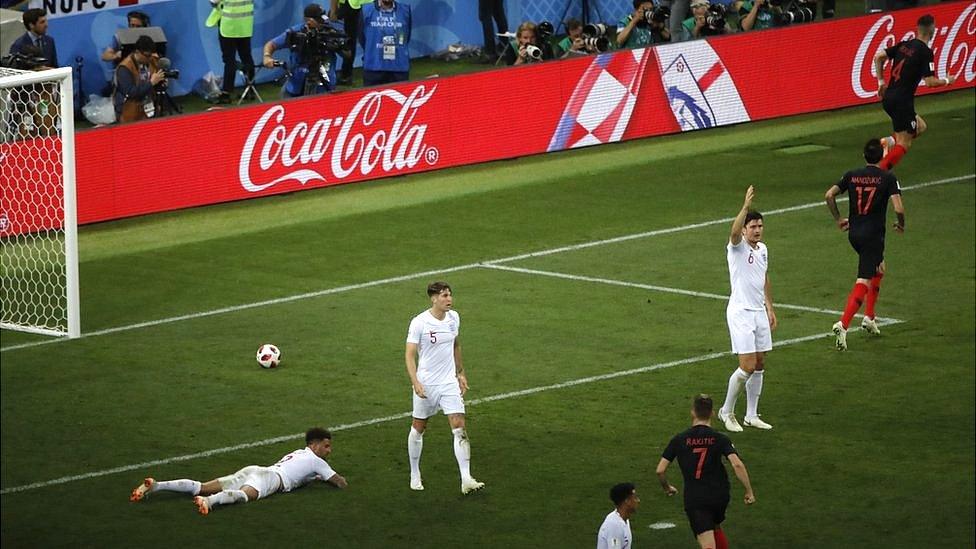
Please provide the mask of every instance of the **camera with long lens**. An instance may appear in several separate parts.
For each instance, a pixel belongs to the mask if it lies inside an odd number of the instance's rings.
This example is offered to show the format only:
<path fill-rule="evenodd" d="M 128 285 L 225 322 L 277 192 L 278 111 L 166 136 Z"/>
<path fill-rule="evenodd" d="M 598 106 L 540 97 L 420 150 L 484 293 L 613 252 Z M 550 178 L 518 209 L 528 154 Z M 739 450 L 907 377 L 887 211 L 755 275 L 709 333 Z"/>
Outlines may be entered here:
<path fill-rule="evenodd" d="M 669 18 L 671 13 L 669 7 L 665 6 L 655 6 L 657 7 L 644 9 L 643 14 L 643 20 L 649 25 L 656 23 L 661 24 L 665 23 Z"/>
<path fill-rule="evenodd" d="M 47 58 L 38 55 L 19 53 L 12 53 L 8 55 L 0 58 L 0 67 L 4 67 L 19 70 L 34 70 L 40 67 L 48 65 L 49 61 Z"/>
<path fill-rule="evenodd" d="M 582 32 L 584 46 L 588 49 L 600 52 L 607 52 L 610 48 L 610 41 L 607 36 L 607 26 L 601 23 L 591 24 L 584 25 Z"/>
<path fill-rule="evenodd" d="M 720 4 L 710 4 L 705 16 L 704 25 L 700 31 L 702 35 L 708 36 L 721 34 L 725 33 L 727 24 L 726 17 L 727 13 L 725 7 Z"/>
<path fill-rule="evenodd" d="M 320 84 L 324 85 L 331 82 L 329 76 L 333 55 L 345 51 L 347 38 L 343 32 L 326 23 L 317 28 L 304 28 L 299 31 L 289 31 L 286 35 L 286 45 L 302 59 L 302 63 L 308 68 L 308 75 L 306 79 L 306 95 Z"/>
<path fill-rule="evenodd" d="M 529 59 L 536 61 L 541 60 L 543 56 L 543 52 L 541 48 L 531 44 L 525 46 L 526 55 Z"/>
<path fill-rule="evenodd" d="M 536 27 L 536 33 L 537 41 L 541 43 L 551 38 L 555 32 L 555 27 L 551 22 L 547 21 L 541 21 Z"/>
<path fill-rule="evenodd" d="M 773 0 L 769 3 L 774 7 L 781 8 L 773 15 L 773 24 L 776 26 L 785 26 L 797 23 L 805 23 L 813 21 L 816 11 L 816 2 L 794 1 L 784 5 L 783 0 Z"/>

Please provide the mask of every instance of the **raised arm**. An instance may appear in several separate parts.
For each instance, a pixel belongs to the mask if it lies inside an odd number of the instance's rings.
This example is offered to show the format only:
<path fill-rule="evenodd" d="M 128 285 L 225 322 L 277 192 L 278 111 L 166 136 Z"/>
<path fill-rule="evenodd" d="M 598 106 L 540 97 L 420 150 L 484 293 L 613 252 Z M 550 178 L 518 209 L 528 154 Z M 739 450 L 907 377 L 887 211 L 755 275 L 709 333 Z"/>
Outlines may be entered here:
<path fill-rule="evenodd" d="M 742 239 L 742 232 L 746 216 L 748 212 L 755 193 L 753 186 L 749 186 L 746 193 L 743 205 L 733 222 L 731 229 L 729 242 L 734 246 L 738 245 Z"/>

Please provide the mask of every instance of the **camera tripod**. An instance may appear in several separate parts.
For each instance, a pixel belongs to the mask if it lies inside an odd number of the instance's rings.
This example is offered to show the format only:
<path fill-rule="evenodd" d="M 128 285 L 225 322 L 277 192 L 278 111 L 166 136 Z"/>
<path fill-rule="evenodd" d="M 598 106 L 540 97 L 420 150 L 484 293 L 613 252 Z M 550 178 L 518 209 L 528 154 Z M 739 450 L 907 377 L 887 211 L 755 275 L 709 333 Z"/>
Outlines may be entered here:
<path fill-rule="evenodd" d="M 182 107 L 176 103 L 174 99 L 168 94 L 167 86 L 156 87 L 155 102 L 155 118 L 181 113 L 183 112 Z"/>
<path fill-rule="evenodd" d="M 243 75 L 245 86 L 236 105 L 241 105 L 243 101 L 248 98 L 249 94 L 254 96 L 257 101 L 263 103 L 263 100 L 255 86 L 256 78 L 256 73 L 261 67 L 255 67 L 255 76 L 250 78 L 248 77 L 247 73 L 240 69 Z"/>

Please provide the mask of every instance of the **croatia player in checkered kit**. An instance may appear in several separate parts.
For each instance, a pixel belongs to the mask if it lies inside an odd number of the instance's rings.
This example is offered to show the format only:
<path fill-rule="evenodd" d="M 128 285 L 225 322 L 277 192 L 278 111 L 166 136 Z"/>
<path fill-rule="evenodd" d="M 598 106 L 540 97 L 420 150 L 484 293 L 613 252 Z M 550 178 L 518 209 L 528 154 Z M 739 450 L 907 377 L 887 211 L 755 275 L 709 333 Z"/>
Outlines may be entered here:
<path fill-rule="evenodd" d="M 292 452 L 284 456 L 275 464 L 265 467 L 252 465 L 243 468 L 235 473 L 203 483 L 189 479 L 161 481 L 148 477 L 131 492 L 130 501 L 137 502 L 157 491 L 169 491 L 193 495 L 198 512 L 206 516 L 214 506 L 247 502 L 265 498 L 278 492 L 289 492 L 317 479 L 327 482 L 339 488 L 345 488 L 347 484 L 345 478 L 335 472 L 325 460 L 332 452 L 332 435 L 328 430 L 317 427 L 306 431 L 306 447 Z"/>
<path fill-rule="evenodd" d="M 405 354 L 406 368 L 413 387 L 413 401 L 412 424 L 408 437 L 408 453 L 411 471 L 409 487 L 413 490 L 424 490 L 419 464 L 423 446 L 423 435 L 429 418 L 441 410 L 447 415 L 454 439 L 454 452 L 460 471 L 462 495 L 484 488 L 484 484 L 474 479 L 470 472 L 470 446 L 465 428 L 465 411 L 463 395 L 469 388 L 463 367 L 459 337 L 460 317 L 453 309 L 453 298 L 450 286 L 444 282 L 434 282 L 427 286 L 427 293 L 432 307 L 413 318 L 408 329 Z"/>
<path fill-rule="evenodd" d="M 762 429 L 772 429 L 771 425 L 760 419 L 758 412 L 758 405 L 763 383 L 765 353 L 772 349 L 771 331 L 776 328 L 777 322 L 773 307 L 767 270 L 768 264 L 768 250 L 762 241 L 763 231 L 763 219 L 760 213 L 750 209 L 755 192 L 751 185 L 747 190 L 743 206 L 733 222 L 727 249 L 727 258 L 730 274 L 731 294 L 727 310 L 727 318 L 732 346 L 732 352 L 738 356 L 738 367 L 729 379 L 727 397 L 718 415 L 730 432 L 739 432 L 743 430 L 735 417 L 735 406 L 738 395 L 745 385 L 747 401 L 746 412 L 743 423 L 747 426 Z"/>

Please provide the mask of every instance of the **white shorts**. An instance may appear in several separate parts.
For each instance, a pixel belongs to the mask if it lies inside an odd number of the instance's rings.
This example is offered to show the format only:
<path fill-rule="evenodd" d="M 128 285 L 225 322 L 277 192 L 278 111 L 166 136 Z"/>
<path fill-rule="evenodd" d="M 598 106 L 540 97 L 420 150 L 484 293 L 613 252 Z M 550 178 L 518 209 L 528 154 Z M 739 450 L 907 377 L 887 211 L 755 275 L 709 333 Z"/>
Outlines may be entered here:
<path fill-rule="evenodd" d="M 258 499 L 267 497 L 279 491 L 282 486 L 281 479 L 278 473 L 269 467 L 265 467 L 252 465 L 243 468 L 231 475 L 220 477 L 218 480 L 223 490 L 239 490 L 245 485 L 253 487 L 258 493 Z"/>
<path fill-rule="evenodd" d="M 438 410 L 442 410 L 445 415 L 454 414 L 465 414 L 465 408 L 459 384 L 456 380 L 452 383 L 439 385 L 424 385 L 426 398 L 421 398 L 413 391 L 413 408 L 412 417 L 419 419 L 426 419 L 436 414 Z"/>
<path fill-rule="evenodd" d="M 770 351 L 772 347 L 771 333 L 768 316 L 765 310 L 761 311 L 727 308 L 727 319 L 731 341 L 732 352 L 736 355 Z"/>

